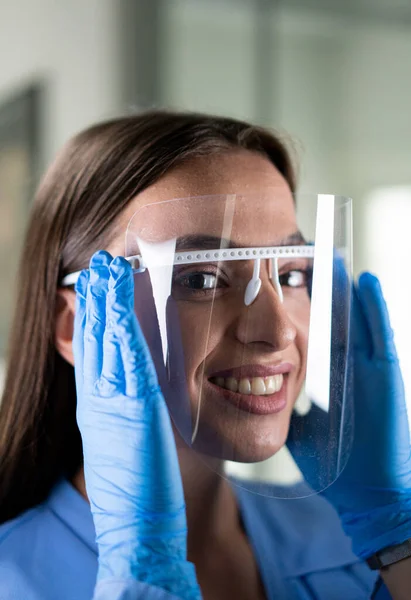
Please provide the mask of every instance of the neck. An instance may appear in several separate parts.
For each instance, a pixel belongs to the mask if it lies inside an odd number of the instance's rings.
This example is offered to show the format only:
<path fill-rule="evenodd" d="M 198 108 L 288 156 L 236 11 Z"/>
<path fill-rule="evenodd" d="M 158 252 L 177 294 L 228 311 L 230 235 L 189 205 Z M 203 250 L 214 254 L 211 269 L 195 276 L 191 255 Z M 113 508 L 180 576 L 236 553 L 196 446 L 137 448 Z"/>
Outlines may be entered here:
<path fill-rule="evenodd" d="M 236 499 L 229 483 L 216 472 L 219 465 L 214 465 L 215 470 L 211 469 L 199 455 L 187 448 L 178 450 L 179 461 L 185 497 L 188 531 L 187 547 L 189 560 L 195 562 L 208 553 L 208 548 L 218 542 L 222 542 L 230 538 L 234 532 L 239 532 L 241 527 Z M 72 481 L 74 486 L 88 502 L 83 468 L 80 468 Z"/>
<path fill-rule="evenodd" d="M 220 463 L 215 464 L 187 448 L 178 451 L 185 498 L 188 529 L 188 556 L 193 562 L 207 553 L 210 546 L 214 546 L 216 542 L 220 544 L 229 539 L 235 531 L 239 531 L 241 527 L 238 508 L 235 496 L 228 481 L 217 472 L 222 469 Z"/>

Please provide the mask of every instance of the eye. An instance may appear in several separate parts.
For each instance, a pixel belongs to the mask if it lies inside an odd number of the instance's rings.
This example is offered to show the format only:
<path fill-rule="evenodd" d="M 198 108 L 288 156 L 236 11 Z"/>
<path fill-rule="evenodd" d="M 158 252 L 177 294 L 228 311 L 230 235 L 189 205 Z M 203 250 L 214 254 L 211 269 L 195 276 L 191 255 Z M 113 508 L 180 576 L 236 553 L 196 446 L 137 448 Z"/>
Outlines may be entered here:
<path fill-rule="evenodd" d="M 173 297 L 178 300 L 196 301 L 207 300 L 212 300 L 222 295 L 229 286 L 229 280 L 222 270 L 212 264 L 205 264 L 200 267 L 198 264 L 195 270 L 191 266 L 191 270 L 176 268 L 173 275 L 172 288 Z"/>
<path fill-rule="evenodd" d="M 297 288 L 306 287 L 308 280 L 307 275 L 307 271 L 303 270 L 291 270 L 287 272 L 282 274 L 279 276 L 281 286 L 285 286 L 293 288 Z"/>
<path fill-rule="evenodd" d="M 217 276 L 213 274 L 205 272 L 197 272 L 181 276 L 178 282 L 182 287 L 188 288 L 192 290 L 210 290 L 214 289 L 217 285 Z"/>

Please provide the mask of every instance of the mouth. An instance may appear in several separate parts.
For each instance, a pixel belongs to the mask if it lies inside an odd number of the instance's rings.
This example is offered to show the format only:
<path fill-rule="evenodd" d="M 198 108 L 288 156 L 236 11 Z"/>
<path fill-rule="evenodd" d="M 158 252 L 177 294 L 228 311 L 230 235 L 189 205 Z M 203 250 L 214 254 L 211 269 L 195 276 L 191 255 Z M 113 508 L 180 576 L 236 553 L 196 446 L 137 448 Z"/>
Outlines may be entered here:
<path fill-rule="evenodd" d="M 287 406 L 287 390 L 288 376 L 292 369 L 292 365 L 284 363 L 280 366 L 268 368 L 255 365 L 218 373 L 209 378 L 209 382 L 214 390 L 219 396 L 228 401 L 242 411 L 258 415 L 266 415 L 278 413 Z"/>
<path fill-rule="evenodd" d="M 210 381 L 219 387 L 241 395 L 266 396 L 272 395 L 280 391 L 283 385 L 284 379 L 284 374 L 278 374 L 267 377 L 260 377 L 244 378 L 238 379 L 234 377 L 221 377 L 211 378 Z"/>

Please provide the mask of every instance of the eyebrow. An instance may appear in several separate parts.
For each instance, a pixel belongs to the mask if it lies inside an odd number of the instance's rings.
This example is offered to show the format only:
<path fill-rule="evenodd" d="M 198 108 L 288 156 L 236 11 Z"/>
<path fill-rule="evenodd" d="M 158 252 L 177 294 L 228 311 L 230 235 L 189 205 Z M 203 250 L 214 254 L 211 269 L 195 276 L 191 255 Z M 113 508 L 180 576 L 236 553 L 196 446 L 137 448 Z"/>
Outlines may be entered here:
<path fill-rule="evenodd" d="M 176 246 L 176 251 L 193 250 L 208 250 L 224 248 L 237 248 L 246 247 L 240 245 L 229 239 L 213 236 L 201 234 L 197 234 L 195 235 L 191 235 L 183 236 L 177 239 Z M 301 231 L 298 230 L 272 245 L 277 247 L 286 246 L 291 246 L 306 245 L 307 242 Z"/>

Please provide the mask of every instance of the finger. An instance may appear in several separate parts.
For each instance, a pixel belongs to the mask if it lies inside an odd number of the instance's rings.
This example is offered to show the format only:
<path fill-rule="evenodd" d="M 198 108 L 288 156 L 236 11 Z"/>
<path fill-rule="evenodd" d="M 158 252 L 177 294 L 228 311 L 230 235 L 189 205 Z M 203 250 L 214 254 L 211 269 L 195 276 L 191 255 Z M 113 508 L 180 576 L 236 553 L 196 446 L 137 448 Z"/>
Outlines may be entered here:
<path fill-rule="evenodd" d="M 117 299 L 112 276 L 110 275 L 108 283 L 108 291 L 106 299 L 106 325 L 103 338 L 103 362 L 101 375 L 99 383 L 99 391 L 105 397 L 109 397 L 119 393 L 125 395 L 125 376 L 121 351 L 120 343 L 116 333 L 114 321 L 116 310 L 116 305 Z"/>
<path fill-rule="evenodd" d="M 109 272 L 108 267 L 112 259 L 111 255 L 103 250 L 94 254 L 90 262 L 89 273 L 89 282 L 87 290 L 86 303 L 86 318 L 84 342 L 84 391 L 89 393 L 93 392 L 102 370 L 103 354 L 103 339 L 106 320 L 106 298 L 108 287 Z"/>
<path fill-rule="evenodd" d="M 373 352 L 372 336 L 365 312 L 365 308 L 359 295 L 358 285 L 353 284 L 352 288 L 351 305 L 351 328 L 350 332 L 351 336 L 351 342 L 354 349 L 364 353 L 367 357 L 371 357 Z"/>
<path fill-rule="evenodd" d="M 394 340 L 394 335 L 390 323 L 389 315 L 386 303 L 383 296 L 381 286 L 379 281 L 376 276 L 366 272 L 361 274 L 358 284 L 358 294 L 365 313 L 371 337 L 373 354 L 377 359 L 386 360 L 397 360 L 397 355 Z"/>
<path fill-rule="evenodd" d="M 333 347 L 342 351 L 346 348 L 347 342 L 347 321 L 349 314 L 349 309 L 352 290 L 351 289 L 351 279 L 344 260 L 337 251 L 334 251 L 333 268 L 333 275 L 332 314 L 332 341 Z"/>
<path fill-rule="evenodd" d="M 350 284 L 350 274 L 347 269 L 345 262 L 342 256 L 339 255 L 335 250 L 333 260 L 333 288 L 337 290 L 340 294 L 342 293 L 347 294 L 347 288 Z"/>
<path fill-rule="evenodd" d="M 89 275 L 88 270 L 83 270 L 80 274 L 75 287 L 76 295 L 76 301 L 73 336 L 73 352 L 75 363 L 75 371 L 77 395 L 81 397 L 81 392 L 83 385 L 84 356 L 84 334 L 86 319 L 86 298 Z"/>
<path fill-rule="evenodd" d="M 145 394 L 158 387 L 156 371 L 145 339 L 134 312 L 134 284 L 131 266 L 123 257 L 116 257 L 110 265 L 110 272 L 112 279 L 113 302 L 110 306 L 110 317 L 113 321 L 115 332 L 120 344 L 125 380 L 126 395 L 130 397 L 143 398 Z"/>

